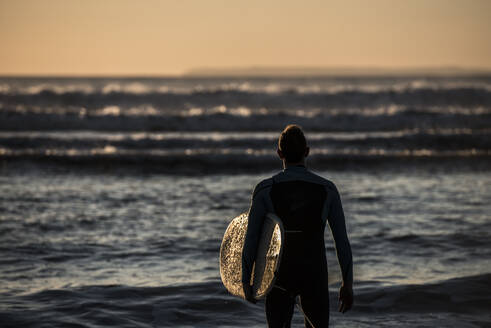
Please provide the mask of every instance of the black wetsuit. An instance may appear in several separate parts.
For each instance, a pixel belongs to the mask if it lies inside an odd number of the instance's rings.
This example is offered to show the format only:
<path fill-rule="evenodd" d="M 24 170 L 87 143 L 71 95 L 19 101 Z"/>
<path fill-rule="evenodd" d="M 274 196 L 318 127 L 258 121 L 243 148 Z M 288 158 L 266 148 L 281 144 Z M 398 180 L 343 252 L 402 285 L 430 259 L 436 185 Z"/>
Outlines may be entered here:
<path fill-rule="evenodd" d="M 249 222 L 243 254 L 243 263 L 242 282 L 249 282 L 260 232 L 265 215 L 269 212 L 275 213 L 282 221 L 285 232 L 284 248 L 279 270 L 277 274 L 275 285 L 266 298 L 266 312 L 269 327 L 290 327 L 296 296 L 300 296 L 301 307 L 305 315 L 305 327 L 327 327 L 329 320 L 328 276 L 324 240 L 324 229 L 328 220 L 335 243 L 344 283 L 352 284 L 352 258 L 350 245 L 347 237 L 343 210 L 338 192 L 333 183 L 309 171 L 303 166 L 286 167 L 286 169 L 269 179 L 264 180 L 256 186 L 249 215 Z"/>

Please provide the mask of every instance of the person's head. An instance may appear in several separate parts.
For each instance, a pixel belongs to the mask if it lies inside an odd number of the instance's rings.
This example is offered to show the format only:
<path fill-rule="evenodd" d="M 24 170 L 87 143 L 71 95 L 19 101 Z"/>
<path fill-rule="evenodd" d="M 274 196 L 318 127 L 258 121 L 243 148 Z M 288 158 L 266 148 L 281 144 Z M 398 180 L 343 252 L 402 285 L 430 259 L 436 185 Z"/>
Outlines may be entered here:
<path fill-rule="evenodd" d="M 292 124 L 287 126 L 282 132 L 279 138 L 278 143 L 278 147 L 277 151 L 280 158 L 283 160 L 284 164 L 304 164 L 305 157 L 307 157 L 309 153 L 309 147 L 307 147 L 307 142 L 301 127 Z"/>

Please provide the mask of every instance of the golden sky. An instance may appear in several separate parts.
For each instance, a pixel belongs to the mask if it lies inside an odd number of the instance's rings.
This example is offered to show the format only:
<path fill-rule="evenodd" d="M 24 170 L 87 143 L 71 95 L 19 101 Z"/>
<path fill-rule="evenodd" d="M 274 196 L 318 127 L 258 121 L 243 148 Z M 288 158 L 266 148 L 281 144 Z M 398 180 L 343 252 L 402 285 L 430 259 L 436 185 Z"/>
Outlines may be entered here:
<path fill-rule="evenodd" d="M 0 74 L 123 75 L 158 75 L 179 74 L 196 67 L 298 66 L 305 67 L 429 67 L 456 66 L 491 69 L 491 1 L 485 0 L 282 0 L 246 0 L 57 0 L 0 0 Z"/>

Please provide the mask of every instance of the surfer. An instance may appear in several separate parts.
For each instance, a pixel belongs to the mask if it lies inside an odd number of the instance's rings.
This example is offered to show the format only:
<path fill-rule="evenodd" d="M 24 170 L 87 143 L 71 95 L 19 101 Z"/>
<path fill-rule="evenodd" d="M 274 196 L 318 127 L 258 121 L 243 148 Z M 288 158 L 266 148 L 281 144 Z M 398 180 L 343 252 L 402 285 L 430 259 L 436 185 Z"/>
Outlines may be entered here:
<path fill-rule="evenodd" d="M 329 302 L 327 262 L 325 253 L 324 232 L 327 221 L 332 233 L 342 274 L 342 285 L 339 291 L 339 311 L 343 313 L 349 310 L 353 303 L 353 294 L 352 287 L 353 281 L 352 254 L 346 231 L 344 214 L 339 194 L 333 183 L 313 173 L 306 168 L 305 161 L 309 151 L 303 131 L 296 125 L 288 125 L 279 136 L 277 153 L 283 162 L 283 171 L 258 183 L 253 193 L 242 257 L 242 282 L 247 301 L 255 303 L 250 284 L 252 268 L 264 217 L 270 212 L 275 213 L 282 221 L 285 231 L 285 242 L 279 269 L 274 286 L 266 297 L 265 306 L 268 327 L 290 327 L 296 297 L 299 297 L 306 327 L 328 327 L 329 319 Z"/>

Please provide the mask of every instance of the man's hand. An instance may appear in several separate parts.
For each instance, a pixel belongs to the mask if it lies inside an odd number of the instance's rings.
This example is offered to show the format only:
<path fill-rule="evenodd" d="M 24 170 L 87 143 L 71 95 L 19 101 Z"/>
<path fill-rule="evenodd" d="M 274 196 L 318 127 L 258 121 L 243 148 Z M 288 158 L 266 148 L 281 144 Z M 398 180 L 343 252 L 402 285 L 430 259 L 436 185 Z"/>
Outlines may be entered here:
<path fill-rule="evenodd" d="M 353 304 L 353 294 L 352 285 L 342 285 L 339 291 L 339 312 L 344 313 L 349 310 L 350 310 Z"/>
<path fill-rule="evenodd" d="M 243 286 L 243 287 L 245 298 L 248 302 L 250 302 L 254 304 L 257 302 L 255 298 L 253 297 L 252 286 L 251 286 L 248 284 L 244 283 Z"/>

